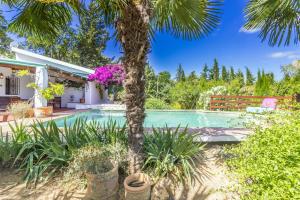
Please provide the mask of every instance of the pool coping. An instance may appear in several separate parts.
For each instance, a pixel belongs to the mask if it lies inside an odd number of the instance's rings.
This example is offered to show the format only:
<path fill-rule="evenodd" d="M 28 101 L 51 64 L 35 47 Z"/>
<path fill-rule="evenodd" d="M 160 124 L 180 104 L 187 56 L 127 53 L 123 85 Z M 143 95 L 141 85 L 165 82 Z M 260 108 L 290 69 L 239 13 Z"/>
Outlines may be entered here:
<path fill-rule="evenodd" d="M 202 128 L 187 128 L 187 132 L 191 134 L 196 134 L 197 136 L 195 137 L 197 141 L 205 143 L 238 143 L 243 141 L 252 134 L 253 134 L 253 130 L 245 128 L 230 128 L 210 127 L 204 127 Z M 144 129 L 146 133 L 150 133 L 152 132 L 152 128 L 144 128 Z M 179 128 L 179 130 L 183 130 L 186 128 Z M 176 129 L 176 127 L 172 127 L 171 129 Z M 163 128 L 155 128 L 158 129 L 165 129 Z"/>
<path fill-rule="evenodd" d="M 211 127 L 188 127 L 188 132 L 192 134 L 197 134 L 196 140 L 206 143 L 235 143 L 243 141 L 250 135 L 252 134 L 252 130 L 245 128 L 233 128 Z M 94 109 L 87 109 L 85 110 L 74 110 L 75 112 L 68 113 L 64 113 L 61 115 L 44 118 L 28 118 L 23 121 L 28 127 L 36 121 L 46 122 L 52 120 L 56 120 L 71 117 L 76 114 L 81 113 L 88 112 Z M 159 110 L 149 109 L 145 111 L 163 111 L 161 112 L 167 111 L 171 112 L 172 111 L 178 112 L 178 111 L 201 112 L 212 113 L 210 112 L 226 113 L 237 114 L 242 112 L 230 112 L 214 111 L 192 110 Z M 10 131 L 8 123 L 14 123 L 14 121 L 9 122 L 0 123 L 3 133 L 9 133 Z M 144 127 L 145 133 L 151 132 L 152 128 Z M 176 129 L 176 127 L 169 127 L 172 129 Z M 22 120 L 17 120 L 17 122 L 22 122 Z M 156 129 L 161 129 L 165 127 L 160 127 Z M 179 129 L 185 129 L 184 128 Z M 109 110 L 104 110 L 107 111 Z M 110 110 L 113 111 L 115 110 Z"/>

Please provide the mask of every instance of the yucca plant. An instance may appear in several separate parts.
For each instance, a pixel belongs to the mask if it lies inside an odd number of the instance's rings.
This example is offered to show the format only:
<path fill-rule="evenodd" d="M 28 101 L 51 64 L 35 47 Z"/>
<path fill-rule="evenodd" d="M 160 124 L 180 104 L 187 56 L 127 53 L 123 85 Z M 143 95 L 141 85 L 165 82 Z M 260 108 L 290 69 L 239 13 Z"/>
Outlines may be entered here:
<path fill-rule="evenodd" d="M 15 159 L 15 162 L 21 160 L 20 169 L 25 169 L 25 173 L 24 178 L 26 183 L 32 183 L 36 185 L 41 177 L 47 172 L 47 178 L 51 177 L 54 173 L 62 167 L 66 165 L 71 157 L 71 153 L 68 149 L 66 144 L 63 141 L 61 137 L 61 130 L 57 127 L 55 122 L 51 121 L 45 125 L 41 122 L 37 122 L 32 125 L 32 135 L 23 145 Z"/>
<path fill-rule="evenodd" d="M 180 130 L 178 126 L 177 129 L 172 129 L 167 127 L 164 129 L 157 129 L 153 128 L 153 133 L 146 135 L 145 142 L 145 149 L 146 159 L 145 163 L 144 168 L 150 171 L 157 178 L 162 178 L 164 177 L 169 178 L 175 182 L 184 182 L 188 181 L 190 183 L 196 179 L 200 180 L 200 172 L 197 168 L 197 161 L 200 161 L 202 156 L 201 155 L 204 145 L 201 143 L 194 140 L 197 135 L 188 133 L 187 128 Z"/>
<path fill-rule="evenodd" d="M 126 148 L 123 142 L 127 140 L 127 136 L 125 126 L 120 128 L 116 122 L 111 121 L 103 125 L 96 121 L 89 122 L 84 118 L 79 118 L 71 125 L 67 126 L 67 123 L 65 122 L 64 128 L 59 128 L 54 120 L 44 123 L 37 121 L 30 128 L 27 128 L 21 124 L 16 123 L 10 127 L 13 133 L 13 138 L 11 143 L 21 145 L 16 154 L 13 165 L 25 170 L 25 174 L 24 178 L 27 184 L 32 183 L 36 185 L 43 176 L 47 179 L 64 167 L 66 167 L 73 159 L 73 153 L 82 147 L 92 144 L 103 146 L 108 149 L 111 149 L 114 154 L 114 157 L 119 160 Z M 0 144 L 2 150 L 2 141 Z M 31 130 L 31 134 L 27 133 Z"/>
<path fill-rule="evenodd" d="M 5 165 L 11 158 L 10 144 L 9 139 L 8 133 L 6 134 L 4 134 L 1 127 L 0 128 L 0 138 L 1 136 L 0 141 L 0 160 L 1 166 Z"/>
<path fill-rule="evenodd" d="M 86 118 L 77 118 L 73 124 L 68 126 L 65 120 L 63 134 L 63 139 L 68 146 L 69 150 L 76 149 L 77 149 L 83 146 L 88 143 L 93 142 L 98 142 L 96 135 L 96 131 L 91 131 L 93 130 L 97 130 L 98 128 L 98 124 L 94 123 L 88 123 Z"/>
<path fill-rule="evenodd" d="M 7 134 L 9 133 L 4 134 L 0 126 L 0 137 L 1 135 L 0 142 L 0 161 L 1 161 L 3 165 L 11 165 L 14 159 L 15 158 L 22 147 L 23 144 L 27 141 L 29 137 L 27 128 L 26 128 L 22 122 L 20 123 L 14 122 L 12 125 L 10 122 L 9 126 L 12 134 Z"/>

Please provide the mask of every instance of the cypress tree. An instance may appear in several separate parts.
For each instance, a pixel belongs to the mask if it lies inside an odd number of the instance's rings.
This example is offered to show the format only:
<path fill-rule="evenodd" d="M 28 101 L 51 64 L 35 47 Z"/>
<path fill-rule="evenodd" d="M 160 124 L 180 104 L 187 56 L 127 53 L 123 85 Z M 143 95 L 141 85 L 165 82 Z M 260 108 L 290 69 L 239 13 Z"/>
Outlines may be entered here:
<path fill-rule="evenodd" d="M 208 75 L 209 69 L 207 65 L 208 64 L 205 64 L 201 73 L 201 78 L 204 79 L 208 79 Z"/>
<path fill-rule="evenodd" d="M 239 79 L 241 85 L 242 87 L 245 83 L 244 79 L 244 75 L 242 71 L 240 70 L 242 69 L 239 69 L 236 75 L 236 78 Z"/>
<path fill-rule="evenodd" d="M 235 79 L 235 72 L 233 67 L 231 65 L 229 75 L 230 82 L 231 81 Z"/>
<path fill-rule="evenodd" d="M 217 59 L 215 57 L 213 66 L 212 70 L 213 76 L 213 80 L 219 80 L 219 70 L 220 72 Z"/>
<path fill-rule="evenodd" d="M 180 63 L 177 69 L 176 76 L 176 80 L 177 82 L 181 81 L 185 81 L 185 73 L 183 68 L 181 64 Z"/>
<path fill-rule="evenodd" d="M 249 68 L 247 66 L 246 68 L 246 85 L 248 86 L 253 85 L 255 79 L 254 78 Z"/>
<path fill-rule="evenodd" d="M 228 73 L 226 68 L 223 64 L 222 69 L 222 80 L 225 82 L 227 82 L 229 78 L 228 77 Z"/>
<path fill-rule="evenodd" d="M 187 79 L 192 81 L 197 79 L 198 78 L 195 71 L 192 71 L 188 77 L 189 78 Z"/>

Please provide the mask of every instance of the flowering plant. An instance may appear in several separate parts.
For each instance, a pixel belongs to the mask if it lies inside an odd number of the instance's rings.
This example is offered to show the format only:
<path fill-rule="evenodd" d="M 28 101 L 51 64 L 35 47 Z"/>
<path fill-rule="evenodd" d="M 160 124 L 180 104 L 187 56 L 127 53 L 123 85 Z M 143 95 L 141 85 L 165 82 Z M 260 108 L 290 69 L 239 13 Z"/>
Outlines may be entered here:
<path fill-rule="evenodd" d="M 112 65 L 107 65 L 99 67 L 96 68 L 94 73 L 89 75 L 88 77 L 88 81 L 95 81 L 100 84 L 106 86 L 106 87 L 110 85 L 122 85 L 123 82 L 125 78 L 125 73 L 123 67 L 119 64 L 110 64 Z"/>

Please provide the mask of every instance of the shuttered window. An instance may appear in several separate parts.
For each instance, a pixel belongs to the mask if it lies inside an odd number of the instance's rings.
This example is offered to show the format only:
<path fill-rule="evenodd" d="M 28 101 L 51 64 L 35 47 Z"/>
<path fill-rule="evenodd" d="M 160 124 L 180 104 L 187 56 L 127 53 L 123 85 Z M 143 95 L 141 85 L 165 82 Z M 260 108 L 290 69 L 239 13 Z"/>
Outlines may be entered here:
<path fill-rule="evenodd" d="M 5 80 L 6 95 L 19 95 L 20 93 L 20 79 L 18 77 L 10 76 L 8 77 L 6 77 Z"/>

